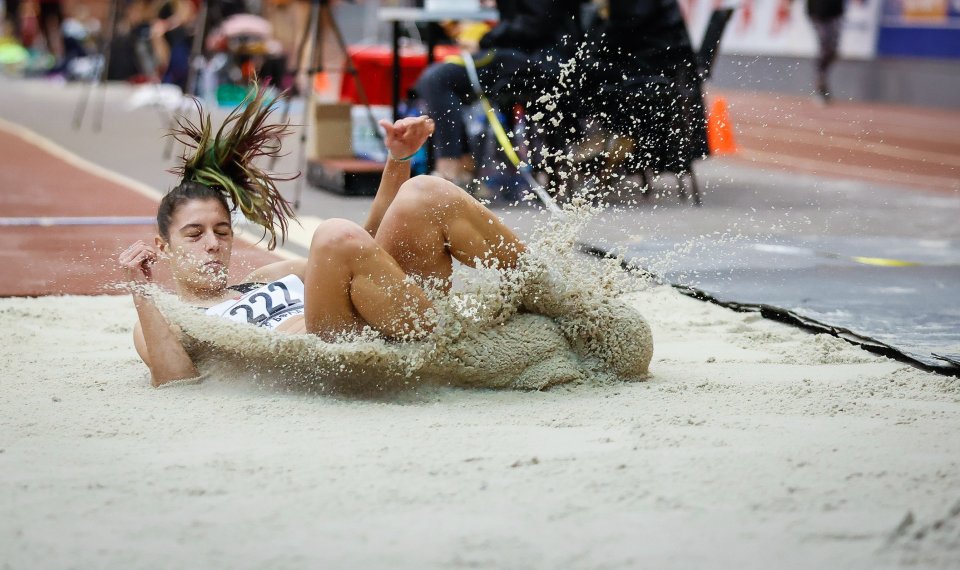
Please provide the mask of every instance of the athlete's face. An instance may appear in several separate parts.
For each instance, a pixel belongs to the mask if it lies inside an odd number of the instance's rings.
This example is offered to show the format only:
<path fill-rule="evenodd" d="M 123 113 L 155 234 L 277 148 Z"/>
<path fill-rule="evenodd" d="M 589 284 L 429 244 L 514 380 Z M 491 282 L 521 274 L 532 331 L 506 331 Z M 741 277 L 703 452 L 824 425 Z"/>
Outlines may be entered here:
<path fill-rule="evenodd" d="M 212 286 L 221 288 L 227 285 L 227 271 L 231 255 L 233 239 L 233 232 L 229 213 L 220 201 L 213 199 L 191 200 L 181 204 L 173 213 L 170 225 L 169 242 L 157 237 L 157 245 L 160 250 L 169 255 L 174 278 L 178 281 L 204 288 Z"/>

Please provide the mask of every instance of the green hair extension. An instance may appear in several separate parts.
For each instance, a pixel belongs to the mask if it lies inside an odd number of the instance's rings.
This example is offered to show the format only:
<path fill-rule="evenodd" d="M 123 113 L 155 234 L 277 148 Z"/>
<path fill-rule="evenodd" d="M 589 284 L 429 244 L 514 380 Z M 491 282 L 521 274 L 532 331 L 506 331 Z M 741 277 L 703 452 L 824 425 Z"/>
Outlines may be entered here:
<path fill-rule="evenodd" d="M 298 176 L 280 177 L 265 171 L 255 165 L 254 160 L 260 157 L 277 157 L 281 150 L 281 138 L 290 132 L 287 124 L 267 124 L 276 100 L 267 102 L 267 91 L 254 84 L 252 93 L 230 113 L 214 136 L 209 112 L 204 114 L 199 102 L 195 101 L 199 115 L 199 122 L 195 125 L 183 116 L 177 118 L 178 127 L 169 134 L 186 146 L 181 165 L 171 170 L 185 181 L 193 181 L 221 191 L 249 220 L 263 227 L 270 236 L 268 250 L 276 248 L 278 232 L 282 242 L 287 237 L 288 219 L 295 216 L 289 202 L 284 199 L 276 186 L 276 182 L 292 180 Z"/>

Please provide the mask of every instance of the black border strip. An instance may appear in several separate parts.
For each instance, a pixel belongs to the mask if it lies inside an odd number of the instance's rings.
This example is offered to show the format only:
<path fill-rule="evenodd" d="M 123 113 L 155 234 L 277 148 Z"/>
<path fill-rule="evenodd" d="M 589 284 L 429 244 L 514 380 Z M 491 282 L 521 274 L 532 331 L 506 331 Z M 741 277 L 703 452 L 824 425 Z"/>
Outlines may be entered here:
<path fill-rule="evenodd" d="M 641 267 L 634 265 L 625 258 L 621 263 L 623 267 L 629 270 L 637 271 L 661 284 L 669 285 L 682 294 L 703 301 L 711 303 L 740 312 L 759 312 L 762 317 L 792 325 L 810 331 L 829 334 L 856 345 L 870 352 L 906 363 L 926 371 L 960 378 L 960 363 L 948 356 L 933 354 L 931 356 L 945 362 L 946 366 L 934 366 L 919 360 L 896 348 L 872 338 L 861 335 L 847 329 L 823 323 L 788 310 L 772 305 L 721 300 L 708 292 L 686 285 L 671 283 L 661 276 Z M 581 251 L 602 258 L 616 258 L 614 254 L 598 246 L 577 242 Z"/>

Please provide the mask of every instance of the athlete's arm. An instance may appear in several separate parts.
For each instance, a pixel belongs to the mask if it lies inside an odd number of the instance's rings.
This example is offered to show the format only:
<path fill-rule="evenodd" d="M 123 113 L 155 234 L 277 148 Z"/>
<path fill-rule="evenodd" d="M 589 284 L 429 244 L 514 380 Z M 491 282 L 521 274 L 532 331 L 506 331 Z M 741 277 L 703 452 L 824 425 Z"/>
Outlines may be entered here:
<path fill-rule="evenodd" d="M 364 227 L 371 235 L 375 236 L 384 215 L 396 196 L 401 186 L 410 176 L 410 165 L 409 158 L 423 145 L 434 130 L 434 121 L 425 115 L 419 117 L 402 119 L 393 123 L 385 120 L 379 121 L 385 132 L 385 143 L 390 155 L 385 166 L 379 187 Z"/>
<path fill-rule="evenodd" d="M 134 345 L 141 358 L 150 370 L 152 385 L 157 386 L 176 380 L 197 377 L 199 373 L 180 341 L 177 334 L 170 324 L 149 298 L 142 290 L 135 288 L 132 294 L 139 319 L 134 328 Z M 119 255 L 120 266 L 126 271 L 128 281 L 135 285 L 142 285 L 152 282 L 152 264 L 158 259 L 155 249 L 139 240 Z"/>
<path fill-rule="evenodd" d="M 134 328 L 134 343 L 138 353 L 150 370 L 152 385 L 156 387 L 172 381 L 199 376 L 199 372 L 180 341 L 174 329 L 148 297 L 134 292 L 134 301 L 137 308 L 139 319 Z"/>

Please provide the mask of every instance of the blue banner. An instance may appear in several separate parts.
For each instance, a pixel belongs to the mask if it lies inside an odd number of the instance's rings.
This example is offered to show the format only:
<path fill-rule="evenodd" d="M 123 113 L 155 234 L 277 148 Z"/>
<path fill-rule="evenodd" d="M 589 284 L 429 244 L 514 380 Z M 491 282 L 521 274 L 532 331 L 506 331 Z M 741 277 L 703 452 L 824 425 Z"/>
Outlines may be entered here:
<path fill-rule="evenodd" d="M 878 37 L 877 53 L 881 56 L 896 56 L 950 58 L 960 58 L 960 0 L 884 0 Z"/>

